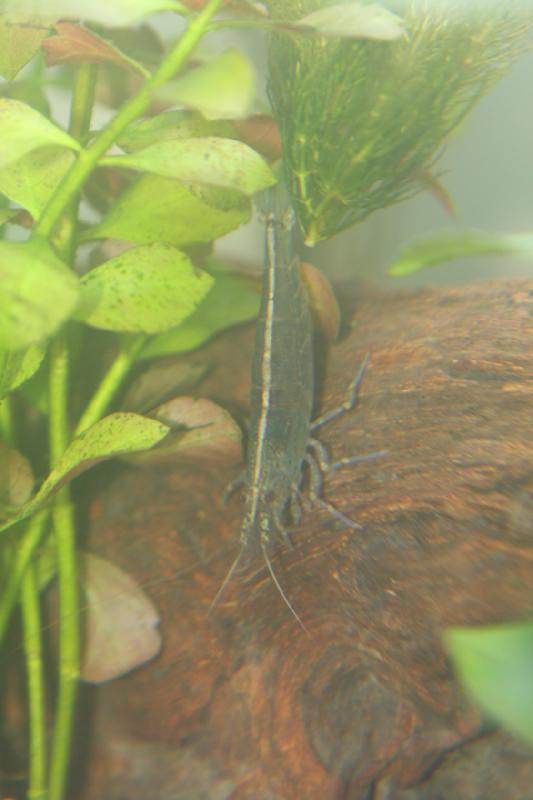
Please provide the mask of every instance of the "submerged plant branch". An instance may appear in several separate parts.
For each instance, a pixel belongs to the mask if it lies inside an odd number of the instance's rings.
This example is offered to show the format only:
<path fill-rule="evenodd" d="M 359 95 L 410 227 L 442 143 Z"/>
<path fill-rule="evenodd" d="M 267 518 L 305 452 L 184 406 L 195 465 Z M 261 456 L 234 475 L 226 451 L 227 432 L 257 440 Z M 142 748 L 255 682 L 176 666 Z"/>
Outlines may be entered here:
<path fill-rule="evenodd" d="M 56 558 L 60 603 L 59 634 L 59 684 L 52 742 L 49 787 L 49 800 L 60 800 L 64 797 L 70 760 L 75 709 L 80 669 L 80 630 L 77 570 L 76 534 L 69 487 L 65 485 L 55 498 L 52 513 L 52 517 L 56 550 Z"/>
<path fill-rule="evenodd" d="M 118 391 L 146 342 L 148 337 L 140 335 L 128 339 L 121 348 L 88 404 L 77 425 L 75 433 L 79 435 L 96 422 L 105 414 L 112 400 Z"/>
<path fill-rule="evenodd" d="M 80 666 L 80 645 L 81 635 L 79 613 L 78 580 L 76 557 L 76 528 L 69 487 L 65 485 L 54 499 L 52 511 L 53 532 L 55 541 L 60 603 L 60 624 L 58 685 L 50 767 L 49 800 L 60 800 L 64 795 L 69 766 Z M 51 343 L 49 365 L 49 429 L 50 465 L 52 469 L 57 465 L 68 446 L 71 436 L 69 420 L 69 372 L 70 368 L 69 325 L 62 328 Z M 82 142 L 90 127 L 94 98 L 96 71 L 92 65 L 81 65 L 77 71 L 72 98 L 69 133 Z M 74 252 L 80 193 L 76 192 L 70 199 L 64 211 L 59 252 L 66 262 L 71 262 Z"/>
<path fill-rule="evenodd" d="M 24 647 L 26 660 L 29 714 L 29 732 L 30 746 L 28 798 L 32 800 L 46 800 L 46 760 L 47 756 L 46 737 L 45 700 L 43 669 L 43 659 L 41 641 L 41 626 L 40 595 L 34 565 L 30 564 L 24 576 L 21 595 L 21 603 L 24 628 Z"/>

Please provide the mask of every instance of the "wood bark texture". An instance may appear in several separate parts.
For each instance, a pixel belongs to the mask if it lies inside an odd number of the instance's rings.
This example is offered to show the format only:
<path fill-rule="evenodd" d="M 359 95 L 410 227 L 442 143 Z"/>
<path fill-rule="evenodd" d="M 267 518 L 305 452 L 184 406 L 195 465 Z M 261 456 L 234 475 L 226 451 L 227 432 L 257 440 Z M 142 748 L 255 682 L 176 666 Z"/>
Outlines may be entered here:
<path fill-rule="evenodd" d="M 381 459 L 341 469 L 326 480 L 324 496 L 363 527 L 361 531 L 348 530 L 321 509 L 305 515 L 289 549 L 281 545 L 273 555 L 278 576 L 310 635 L 300 629 L 281 599 L 261 559 L 238 572 L 213 615 L 205 614 L 239 546 L 242 500 L 236 495 L 223 507 L 221 492 L 236 470 L 126 469 L 93 504 L 89 548 L 117 563 L 144 584 L 161 612 L 164 648 L 157 660 L 127 677 L 86 693 L 96 702 L 91 760 L 75 795 L 85 800 L 409 800 L 505 800 L 532 797 L 533 765 L 526 746 L 485 724 L 459 689 L 441 642 L 446 627 L 533 618 L 533 541 L 530 528 L 533 491 L 531 395 L 533 380 L 533 282 L 512 280 L 417 292 L 362 293 L 345 338 L 330 350 L 318 411 L 338 405 L 366 352 L 372 355 L 356 408 L 320 432 L 334 459 L 386 449 Z M 246 412 L 252 330 L 239 329 L 211 344 L 207 353 L 213 368 L 200 390 L 238 415 Z"/>

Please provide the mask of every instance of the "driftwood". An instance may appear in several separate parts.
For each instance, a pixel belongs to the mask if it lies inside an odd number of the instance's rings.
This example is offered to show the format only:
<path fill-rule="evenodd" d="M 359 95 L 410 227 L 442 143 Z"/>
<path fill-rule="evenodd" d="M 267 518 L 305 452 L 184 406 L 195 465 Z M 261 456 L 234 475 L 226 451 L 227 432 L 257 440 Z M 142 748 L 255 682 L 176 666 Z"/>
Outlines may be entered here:
<path fill-rule="evenodd" d="M 321 435 L 335 457 L 388 450 L 381 459 L 340 470 L 327 481 L 325 495 L 363 528 L 349 531 L 322 510 L 307 515 L 293 537 L 294 549 L 280 548 L 274 563 L 287 594 L 309 631 L 307 636 L 292 618 L 260 560 L 236 576 L 212 617 L 205 614 L 236 552 L 242 505 L 236 496 L 223 508 L 221 490 L 233 475 L 226 471 L 128 470 L 92 505 L 91 549 L 115 561 L 144 584 L 161 611 L 164 650 L 157 660 L 127 677 L 86 693 L 95 704 L 91 759 L 74 797 L 97 800 L 286 800 L 430 800 L 503 800 L 532 797 L 533 764 L 524 745 L 485 725 L 458 688 L 441 643 L 446 626 L 520 620 L 533 615 L 533 549 L 527 514 L 533 491 L 531 388 L 533 375 L 532 282 L 514 280 L 430 291 L 366 295 L 355 309 L 351 332 L 331 351 L 320 405 L 323 410 L 338 404 L 366 351 L 372 353 L 357 409 L 332 423 Z M 212 344 L 209 353 L 216 366 L 201 391 L 237 412 L 245 409 L 252 336 L 242 328 Z"/>

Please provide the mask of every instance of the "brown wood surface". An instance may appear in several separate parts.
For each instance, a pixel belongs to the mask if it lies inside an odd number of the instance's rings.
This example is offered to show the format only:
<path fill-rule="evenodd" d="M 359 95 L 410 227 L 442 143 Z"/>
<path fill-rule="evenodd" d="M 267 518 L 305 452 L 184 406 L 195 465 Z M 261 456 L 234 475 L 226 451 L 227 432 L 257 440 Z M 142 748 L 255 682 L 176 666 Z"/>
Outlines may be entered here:
<path fill-rule="evenodd" d="M 387 449 L 383 458 L 336 472 L 326 483 L 325 496 L 363 526 L 360 532 L 346 529 L 322 510 L 309 513 L 293 537 L 294 549 L 279 548 L 274 566 L 309 635 L 299 629 L 260 561 L 241 571 L 210 618 L 206 612 L 237 550 L 242 503 L 237 495 L 223 508 L 220 492 L 237 470 L 125 470 L 93 505 L 90 548 L 114 560 L 144 584 L 161 611 L 164 648 L 158 660 L 125 678 L 86 693 L 96 703 L 92 755 L 79 796 L 86 800 L 252 800 L 451 800 L 527 800 L 533 798 L 533 767 L 526 748 L 500 732 L 482 732 L 480 717 L 458 690 L 440 640 L 446 626 L 522 619 L 533 616 L 533 545 L 529 526 L 533 485 L 531 394 L 533 378 L 532 281 L 486 283 L 432 291 L 364 294 L 354 311 L 351 331 L 330 353 L 320 410 L 339 404 L 366 351 L 372 353 L 357 409 L 331 424 L 321 435 L 335 458 Z M 209 357 L 215 366 L 200 390 L 237 413 L 245 411 L 252 332 L 240 328 L 209 346 Z"/>

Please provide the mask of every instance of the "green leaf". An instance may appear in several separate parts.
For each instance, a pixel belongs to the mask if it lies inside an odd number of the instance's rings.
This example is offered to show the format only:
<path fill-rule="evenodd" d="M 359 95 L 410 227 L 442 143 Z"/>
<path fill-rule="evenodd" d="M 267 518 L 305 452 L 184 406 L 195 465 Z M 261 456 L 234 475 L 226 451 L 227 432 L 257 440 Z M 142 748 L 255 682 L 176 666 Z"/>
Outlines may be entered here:
<path fill-rule="evenodd" d="M 55 468 L 49 475 L 34 498 L 20 509 L 17 514 L 0 527 L 0 531 L 4 530 L 35 512 L 56 491 L 63 485 L 96 464 L 120 455 L 149 449 L 162 440 L 169 431 L 168 426 L 137 414 L 129 413 L 114 413 L 100 420 L 81 434 L 73 439 Z"/>
<path fill-rule="evenodd" d="M 48 119 L 25 103 L 9 98 L 0 98 L 0 169 L 17 160 L 29 152 L 48 145 L 55 145 L 75 150 L 80 150 L 80 144 L 68 134 L 52 123 Z"/>
<path fill-rule="evenodd" d="M 171 140 L 211 136 L 222 137 L 232 137 L 235 133 L 235 126 L 229 121 L 218 121 L 207 120 L 197 112 L 181 111 L 168 111 L 148 118 L 135 121 L 127 127 L 117 140 L 118 145 L 128 153 L 139 150 L 160 142 Z"/>
<path fill-rule="evenodd" d="M 101 164 L 120 167 L 128 167 L 154 173 L 169 178 L 175 178 L 188 182 L 198 182 L 240 191 L 247 195 L 251 195 L 276 183 L 276 178 L 262 157 L 244 143 L 236 140 L 212 137 L 182 140 L 163 141 L 128 155 L 107 157 L 101 160 Z"/>
<path fill-rule="evenodd" d="M 81 302 L 75 317 L 94 327 L 115 331 L 157 333 L 177 325 L 189 316 L 210 290 L 213 280 L 207 273 L 195 268 L 187 255 L 174 247 L 162 244 L 155 244 L 130 249 L 89 272 L 81 280 Z"/>
<path fill-rule="evenodd" d="M 230 232 L 249 220 L 251 211 L 249 200 L 240 192 L 199 185 L 185 186 L 175 180 L 152 175 L 144 175 L 124 192 L 101 224 L 84 232 L 81 239 L 86 240 L 97 238 L 118 238 L 138 244 L 148 244 L 162 242 L 177 245 L 185 245 L 201 242 L 210 242 Z"/>
<path fill-rule="evenodd" d="M 368 39 L 380 41 L 388 41 L 400 38 L 406 34 L 403 19 L 377 4 L 364 5 L 356 2 L 328 6 L 317 10 L 299 20 L 296 24 L 305 28 L 312 28 L 313 32 L 320 36 L 347 39 Z"/>
<path fill-rule="evenodd" d="M 73 162 L 74 156 L 72 152 L 56 146 L 41 147 L 26 154 L 19 159 L 0 170 L 0 191 L 10 199 L 29 211 L 34 218 L 38 218 L 55 190 Z"/>
<path fill-rule="evenodd" d="M 72 19 L 82 18 L 103 24 L 113 26 L 128 25 L 137 21 L 148 14 L 166 10 L 183 11 L 183 4 L 174 0 L 45 0 L 1 0 L 0 5 L 0 13 L 16 14 L 29 14 L 34 21 L 39 19 L 56 20 L 64 17 Z"/>
<path fill-rule="evenodd" d="M 230 49 L 207 63 L 189 72 L 185 76 L 165 85 L 156 95 L 176 104 L 180 104 L 188 108 L 200 111 L 208 119 L 236 119 L 246 117 L 250 111 L 255 94 L 255 78 L 252 66 L 242 53 L 234 49 Z"/>
<path fill-rule="evenodd" d="M 0 18 L 0 75 L 8 81 L 12 81 L 25 64 L 29 62 L 38 51 L 44 38 L 49 34 L 49 27 L 36 24 L 34 18 L 17 14 L 10 16 L 2 14 Z"/>
<path fill-rule="evenodd" d="M 40 342 L 53 334 L 71 314 L 77 302 L 79 287 L 78 279 L 55 255 L 45 240 L 34 239 L 27 242 L 0 241 L 0 350 L 18 350 Z"/>
<path fill-rule="evenodd" d="M 445 639 L 460 680 L 466 691 L 482 708 L 485 712 L 518 736 L 533 744 L 533 623 L 517 623 L 476 628 L 452 628 L 446 632 Z"/>
<path fill-rule="evenodd" d="M 193 390 L 206 375 L 209 370 L 209 364 L 197 362 L 193 363 L 175 359 L 157 359 L 144 366 L 140 372 L 136 372 L 135 376 L 121 399 L 121 409 L 141 413 L 146 413 L 170 398 L 182 395 Z"/>
<path fill-rule="evenodd" d="M 9 392 L 15 389 L 34 374 L 38 369 L 44 357 L 45 349 L 37 346 L 32 346 L 25 350 L 11 351 L 0 351 L 0 400 Z"/>
<path fill-rule="evenodd" d="M 450 231 L 439 232 L 428 237 L 421 238 L 404 248 L 400 255 L 388 269 L 388 274 L 395 277 L 408 275 L 426 267 L 439 265 L 445 262 L 460 258 L 484 255 L 512 255 L 533 257 L 533 234 L 502 235 L 472 230 L 465 230 L 460 232 Z"/>
<path fill-rule="evenodd" d="M 12 82 L 6 82 L 0 85 L 0 94 L 4 97 L 24 103 L 40 113 L 48 119 L 50 116 L 50 106 L 44 88 L 45 84 L 43 75 L 44 71 L 44 67 L 42 64 L 42 59 L 39 59 L 34 66 L 27 70 L 25 75 Z"/>
<path fill-rule="evenodd" d="M 192 350 L 203 344 L 218 332 L 236 324 L 248 321 L 256 317 L 259 311 L 260 297 L 258 283 L 244 276 L 235 274 L 215 274 L 214 286 L 195 312 L 179 327 L 157 336 L 150 340 L 142 350 L 140 358 L 150 358 Z"/>

